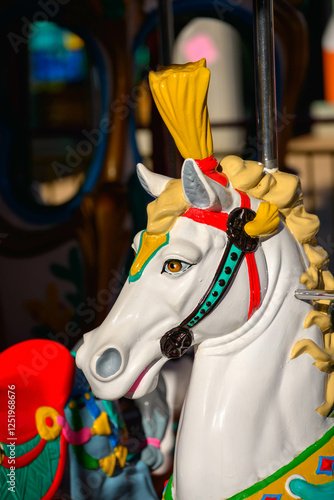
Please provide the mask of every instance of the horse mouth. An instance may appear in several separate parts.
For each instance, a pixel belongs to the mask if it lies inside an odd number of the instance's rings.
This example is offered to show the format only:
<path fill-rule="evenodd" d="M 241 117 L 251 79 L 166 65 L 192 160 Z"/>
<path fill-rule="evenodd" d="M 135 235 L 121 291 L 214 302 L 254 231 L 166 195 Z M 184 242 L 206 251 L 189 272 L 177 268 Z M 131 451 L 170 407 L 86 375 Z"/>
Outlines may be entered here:
<path fill-rule="evenodd" d="M 125 395 L 125 397 L 130 398 L 132 398 L 135 393 L 138 389 L 144 377 L 159 360 L 154 360 L 142 371 L 133 384 Z"/>

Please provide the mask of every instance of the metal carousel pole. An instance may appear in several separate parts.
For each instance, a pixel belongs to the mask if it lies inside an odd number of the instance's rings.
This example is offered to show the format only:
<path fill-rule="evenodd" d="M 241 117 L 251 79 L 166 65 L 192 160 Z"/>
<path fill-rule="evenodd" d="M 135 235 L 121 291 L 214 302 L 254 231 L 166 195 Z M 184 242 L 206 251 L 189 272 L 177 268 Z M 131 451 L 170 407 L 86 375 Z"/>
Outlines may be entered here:
<path fill-rule="evenodd" d="M 172 64 L 172 55 L 174 39 L 174 23 L 173 0 L 159 0 L 158 5 L 158 18 L 159 40 L 160 49 L 159 56 L 160 64 L 164 66 L 168 66 Z M 173 177 L 177 177 L 176 156 L 176 150 L 174 141 L 167 128 L 163 124 L 163 138 L 165 153 L 165 160 L 167 164 L 167 174 Z"/>
<path fill-rule="evenodd" d="M 253 0 L 254 49 L 255 91 L 256 96 L 258 151 L 259 159 L 264 165 L 266 172 L 278 168 L 277 124 L 275 73 L 274 27 L 273 12 L 273 0 Z"/>
<path fill-rule="evenodd" d="M 273 0 L 253 0 L 254 47 L 255 61 L 255 85 L 257 116 L 257 127 L 259 160 L 264 164 L 265 171 L 269 173 L 278 169 L 277 125 L 276 93 L 275 80 L 274 24 L 273 19 Z M 308 301 L 315 300 L 332 300 L 329 313 L 334 320 L 334 292 L 325 290 L 313 290 L 297 289 L 295 292 L 295 297 L 300 300 Z"/>
<path fill-rule="evenodd" d="M 174 22 L 173 7 L 172 0 L 159 0 L 158 8 L 159 20 L 159 31 L 160 53 L 160 61 L 162 65 L 167 66 L 172 63 L 172 53 L 174 38 Z"/>

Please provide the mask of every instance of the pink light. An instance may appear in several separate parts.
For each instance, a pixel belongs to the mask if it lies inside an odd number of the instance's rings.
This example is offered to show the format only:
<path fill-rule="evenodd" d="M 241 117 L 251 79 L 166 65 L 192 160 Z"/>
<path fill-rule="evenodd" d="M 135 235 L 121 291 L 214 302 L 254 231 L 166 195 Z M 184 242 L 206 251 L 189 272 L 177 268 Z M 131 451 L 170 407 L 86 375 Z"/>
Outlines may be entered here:
<path fill-rule="evenodd" d="M 219 57 L 219 52 L 216 46 L 210 37 L 206 34 L 200 33 L 189 39 L 182 42 L 181 45 L 181 49 L 186 56 L 187 60 L 194 61 L 198 60 L 205 57 L 208 65 L 214 63 Z"/>

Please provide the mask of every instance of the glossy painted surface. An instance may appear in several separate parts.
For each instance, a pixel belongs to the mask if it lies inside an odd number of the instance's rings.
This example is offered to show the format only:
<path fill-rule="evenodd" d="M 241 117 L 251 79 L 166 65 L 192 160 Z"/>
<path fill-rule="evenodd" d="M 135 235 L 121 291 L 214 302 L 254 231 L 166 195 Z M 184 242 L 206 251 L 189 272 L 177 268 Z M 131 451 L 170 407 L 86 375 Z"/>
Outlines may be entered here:
<path fill-rule="evenodd" d="M 300 248 L 282 223 L 276 236 L 262 240 L 255 254 L 261 285 L 261 307 L 247 322 L 250 295 L 246 262 L 242 264 L 231 289 L 217 309 L 194 329 L 194 342 L 197 347 L 192 377 L 181 420 L 175 458 L 173 492 L 175 499 L 206 498 L 209 493 L 213 499 L 227 498 L 250 486 L 260 478 L 270 475 L 319 438 L 332 425 L 313 410 L 323 401 L 323 374 L 317 371 L 306 356 L 290 362 L 290 351 L 296 340 L 304 338 L 303 321 L 311 307 L 295 299 L 294 292 L 303 271 Z M 147 265 L 140 279 L 134 283 L 126 283 L 117 302 L 98 332 L 85 335 L 84 345 L 78 351 L 77 362 L 84 370 L 95 394 L 106 399 L 116 399 L 127 393 L 145 369 L 145 373 L 131 397 L 140 397 L 154 389 L 160 369 L 167 360 L 160 351 L 160 338 L 191 312 L 209 286 L 227 240 L 226 234 L 220 230 L 180 216 L 171 230 L 169 243 L 158 251 L 155 256 Z M 110 348 L 117 349 L 123 359 L 119 371 L 103 379 L 96 372 L 96 362 L 104 351 Z M 175 258 L 190 264 L 185 272 L 174 276 L 162 271 L 165 261 Z M 193 474 L 199 464 L 204 468 L 207 461 L 202 457 L 210 457 L 210 465 L 205 471 L 207 479 L 205 487 L 201 477 Z M 320 343 L 321 332 L 315 326 L 308 329 L 308 336 Z M 236 204 L 240 195 L 233 191 L 232 198 Z M 251 199 L 255 211 L 260 202 Z M 245 425 L 245 410 L 250 425 Z M 216 475 L 218 470 L 224 470 L 224 475 Z M 197 444 L 194 448 L 194 434 Z"/>
<path fill-rule="evenodd" d="M 119 500 L 123 495 L 132 500 L 158 500 L 150 476 L 150 468 L 161 463 L 161 454 L 160 450 L 148 458 L 147 463 L 141 457 L 140 450 L 132 456 L 128 455 L 125 425 L 123 418 L 117 403 L 95 399 L 86 380 L 81 371 L 77 370 L 75 383 L 70 400 L 65 409 L 65 413 L 69 430 L 68 435 L 75 437 L 70 442 L 69 452 L 71 487 L 71 496 L 77 500 L 98 499 Z M 144 400 L 140 400 L 141 409 L 147 411 L 143 417 L 146 425 L 145 429 L 151 437 L 157 435 L 162 439 L 169 418 L 164 415 L 159 419 L 159 408 L 153 410 L 149 396 Z M 160 410 L 165 407 L 164 397 L 156 394 L 150 397 L 160 402 Z M 84 430 L 88 438 L 80 441 Z M 146 422 L 145 418 L 149 412 L 151 418 Z M 147 448 L 152 446 L 146 446 L 142 452 Z"/>
<path fill-rule="evenodd" d="M 322 268 L 329 256 L 316 246 L 314 237 L 319 226 L 318 218 L 305 212 L 297 177 L 280 172 L 263 172 L 263 165 L 236 157 L 225 157 L 219 166 L 213 157 L 206 103 L 209 74 L 203 61 L 182 66 L 174 66 L 150 75 L 151 90 L 157 105 L 184 158 L 180 180 L 161 179 L 139 167 L 139 177 L 144 188 L 158 198 L 148 206 L 147 233 L 152 236 L 169 234 L 169 242 L 155 253 L 136 282 L 127 282 L 110 314 L 97 331 L 86 334 L 77 355 L 77 363 L 84 371 L 95 394 L 106 399 L 116 399 L 125 394 L 137 398 L 153 391 L 157 384 L 159 371 L 168 359 L 160 349 L 165 333 L 179 328 L 209 290 L 222 255 L 228 244 L 227 221 L 234 209 L 245 207 L 255 212 L 255 218 L 242 229 L 249 236 L 259 238 L 259 245 L 254 248 L 253 261 L 243 260 L 232 284 L 221 302 L 204 319 L 191 327 L 195 356 L 191 378 L 180 421 L 176 443 L 173 480 L 170 493 L 174 500 L 220 500 L 224 498 L 262 500 L 263 494 L 253 486 L 273 476 L 299 456 L 305 457 L 305 461 L 296 465 L 306 467 L 307 479 L 314 478 L 319 484 L 325 480 L 309 467 L 305 451 L 321 440 L 334 423 L 319 411 L 324 399 L 325 370 L 317 369 L 309 355 L 290 357 L 293 346 L 306 337 L 319 346 L 330 326 L 330 319 L 309 304 L 297 300 L 293 294 L 300 285 L 316 288 L 319 276 L 325 283 L 334 281 Z M 99 360 L 108 349 L 116 349 L 122 360 L 118 371 L 111 370 L 102 377 L 96 370 Z M 269 498 L 289 498 L 283 482 L 282 492 L 268 491 Z M 134 249 L 138 251 L 139 236 L 134 240 Z M 188 217 L 190 209 L 200 216 Z M 178 262 L 169 269 L 169 261 Z M 172 338 L 176 348 L 177 338 Z"/>

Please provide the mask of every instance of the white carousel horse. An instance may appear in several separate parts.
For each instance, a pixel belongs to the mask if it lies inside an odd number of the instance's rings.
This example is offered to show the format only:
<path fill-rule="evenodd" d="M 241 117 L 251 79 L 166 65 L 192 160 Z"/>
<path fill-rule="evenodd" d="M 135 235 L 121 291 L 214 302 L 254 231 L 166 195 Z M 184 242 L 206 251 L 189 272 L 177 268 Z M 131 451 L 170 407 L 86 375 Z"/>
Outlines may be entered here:
<path fill-rule="evenodd" d="M 311 356 L 290 357 L 293 346 L 306 337 L 316 344 L 322 344 L 322 333 L 315 323 L 305 331 L 302 325 L 312 306 L 293 297 L 301 276 L 308 266 L 308 260 L 302 247 L 281 220 L 276 232 L 249 246 L 255 238 L 240 243 L 235 233 L 243 215 L 239 206 L 258 213 L 263 203 L 234 189 L 230 181 L 224 186 L 203 174 L 193 159 L 186 159 L 182 171 L 182 195 L 189 209 L 185 214 L 180 210 L 168 232 L 154 231 L 154 224 L 158 225 L 174 211 L 175 198 L 162 195 L 178 182 L 138 167 L 139 177 L 144 188 L 156 198 L 154 220 L 149 216 L 148 230 L 135 236 L 134 248 L 137 255 L 128 280 L 108 317 L 98 329 L 85 335 L 83 344 L 77 354 L 77 364 L 84 372 L 95 394 L 100 398 L 113 400 L 123 396 L 139 398 L 153 390 L 157 383 L 159 371 L 170 357 L 178 357 L 191 345 L 195 346 L 195 358 L 188 392 L 183 409 L 176 443 L 172 495 L 173 500 L 218 500 L 230 498 L 264 498 L 262 490 L 250 489 L 286 466 L 328 432 L 334 422 L 315 411 L 323 402 L 325 374 L 312 365 Z M 284 489 L 282 498 L 291 498 Z M 248 259 L 242 250 L 253 256 Z M 149 241 L 149 232 L 155 240 Z"/>

